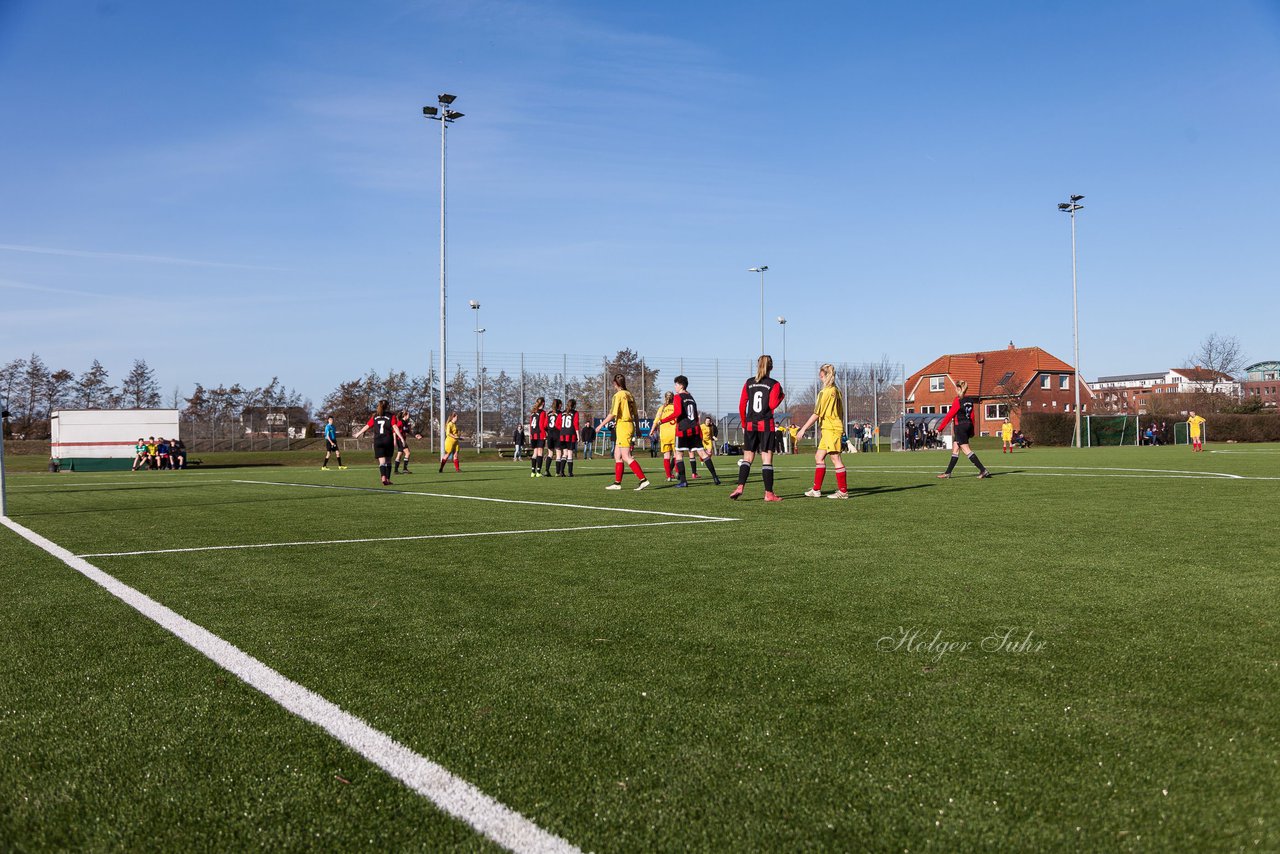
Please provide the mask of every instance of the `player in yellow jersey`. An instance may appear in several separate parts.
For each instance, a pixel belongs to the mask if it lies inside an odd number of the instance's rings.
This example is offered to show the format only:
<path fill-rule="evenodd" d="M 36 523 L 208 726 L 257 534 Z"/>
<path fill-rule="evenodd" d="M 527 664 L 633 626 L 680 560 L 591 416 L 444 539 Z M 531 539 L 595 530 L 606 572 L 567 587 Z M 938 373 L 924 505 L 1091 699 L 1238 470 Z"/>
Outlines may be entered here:
<path fill-rule="evenodd" d="M 706 416 L 700 428 L 700 432 L 703 449 L 709 455 L 714 455 L 714 444 L 715 426 L 710 416 Z"/>
<path fill-rule="evenodd" d="M 615 481 L 605 489 L 620 490 L 624 471 L 628 467 L 640 481 L 635 491 L 646 489 L 650 484 L 639 464 L 632 455 L 632 446 L 635 436 L 637 417 L 637 408 L 634 398 L 626 388 L 625 375 L 615 373 L 613 380 L 615 390 L 609 415 L 601 423 L 597 429 L 602 431 L 611 424 L 615 425 L 616 440 L 614 449 L 615 471 Z"/>
<path fill-rule="evenodd" d="M 838 388 L 835 383 L 835 368 L 829 363 L 821 366 L 819 376 L 822 386 L 814 412 L 799 430 L 799 434 L 803 435 L 815 421 L 819 424 L 818 448 L 815 454 L 815 471 L 813 488 L 805 492 L 806 497 L 816 498 L 822 496 L 821 488 L 825 475 L 827 456 L 834 460 L 838 490 L 826 496 L 833 499 L 848 499 L 847 475 L 840 453 L 842 449 L 845 426 L 843 402 Z"/>
<path fill-rule="evenodd" d="M 1203 441 L 1204 427 L 1206 423 L 1206 419 L 1200 415 L 1199 417 L 1194 410 L 1189 412 L 1188 422 L 1191 442 L 1194 452 L 1198 452 L 1203 451 Z"/>
<path fill-rule="evenodd" d="M 1013 426 L 1010 420 L 1006 418 L 1001 426 L 1000 430 L 1002 441 L 1002 453 L 1012 453 L 1013 449 L 1012 441 L 1014 432 Z"/>
<path fill-rule="evenodd" d="M 457 411 L 450 413 L 446 426 L 446 438 L 438 472 L 443 472 L 446 463 L 451 457 L 456 472 L 460 472 L 459 453 L 460 442 L 457 421 L 459 417 Z"/>
<path fill-rule="evenodd" d="M 674 419 L 674 393 L 669 391 L 664 394 L 663 404 L 658 408 L 651 431 L 651 435 L 655 430 L 658 435 L 660 453 L 661 453 L 666 482 L 671 482 L 674 478 L 673 471 L 676 434 L 676 427 Z"/>

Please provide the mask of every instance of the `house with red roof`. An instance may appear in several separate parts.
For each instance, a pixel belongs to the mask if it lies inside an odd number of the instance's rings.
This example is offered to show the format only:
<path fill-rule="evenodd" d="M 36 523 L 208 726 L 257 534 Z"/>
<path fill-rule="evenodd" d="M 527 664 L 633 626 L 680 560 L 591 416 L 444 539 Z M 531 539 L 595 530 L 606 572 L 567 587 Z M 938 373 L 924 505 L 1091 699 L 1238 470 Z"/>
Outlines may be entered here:
<path fill-rule="evenodd" d="M 1017 429 L 1023 412 L 1046 412 L 1071 413 L 1075 404 L 1076 372 L 1071 365 L 1038 347 L 1017 347 L 1011 341 L 1006 349 L 942 355 L 906 379 L 905 391 L 907 414 L 946 413 L 957 394 L 957 382 L 967 381 L 969 394 L 978 396 L 980 401 L 975 428 L 978 435 L 995 435 L 1007 415 Z M 1082 382 L 1080 389 L 1081 411 L 1087 413 L 1093 401 L 1093 392 Z"/>

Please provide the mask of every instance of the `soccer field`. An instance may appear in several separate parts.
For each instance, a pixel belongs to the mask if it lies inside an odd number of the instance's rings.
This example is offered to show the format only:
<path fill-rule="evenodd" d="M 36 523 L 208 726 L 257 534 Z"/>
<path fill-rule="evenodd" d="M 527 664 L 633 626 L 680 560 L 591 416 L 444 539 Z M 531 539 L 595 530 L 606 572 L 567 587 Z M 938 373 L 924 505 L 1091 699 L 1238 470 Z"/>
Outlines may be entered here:
<path fill-rule="evenodd" d="M 742 502 L 727 501 L 737 458 L 716 457 L 724 487 L 704 477 L 685 490 L 666 489 L 659 461 L 640 457 L 655 486 L 611 492 L 611 461 L 578 462 L 576 478 L 530 479 L 528 464 L 487 461 L 440 474 L 428 462 L 384 489 L 368 461 L 345 471 L 253 466 L 203 471 L 9 476 L 9 517 L 22 530 L 0 529 L 0 757 L 0 847 L 8 850 L 321 848 L 408 849 L 568 846 L 585 850 L 1280 850 L 1280 539 L 1275 532 L 1280 446 L 1227 446 L 1196 455 L 1184 447 L 981 452 L 996 476 L 982 481 L 962 457 L 954 479 L 941 482 L 942 452 L 848 455 L 851 501 L 810 500 L 811 455 L 777 458 L 779 505 L 763 503 L 758 463 Z M 65 550 L 65 560 L 39 546 L 40 537 Z"/>

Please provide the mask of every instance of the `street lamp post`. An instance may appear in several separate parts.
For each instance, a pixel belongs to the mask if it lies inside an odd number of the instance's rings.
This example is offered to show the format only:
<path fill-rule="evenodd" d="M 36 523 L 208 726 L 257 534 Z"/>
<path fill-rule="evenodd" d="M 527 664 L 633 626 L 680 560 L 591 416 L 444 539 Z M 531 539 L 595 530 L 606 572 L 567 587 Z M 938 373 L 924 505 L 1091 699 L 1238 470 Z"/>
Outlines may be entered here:
<path fill-rule="evenodd" d="M 7 401 L 0 398 L 0 518 L 7 518 L 7 505 L 4 462 L 4 433 L 10 414 L 7 408 Z"/>
<path fill-rule="evenodd" d="M 1084 209 L 1078 202 L 1083 199 L 1084 195 L 1074 194 L 1069 197 L 1069 202 L 1059 203 L 1058 209 L 1069 214 L 1071 221 L 1072 266 L 1073 330 L 1074 362 L 1074 387 L 1075 445 L 1078 449 L 1082 446 L 1080 400 L 1080 389 L 1081 379 L 1079 349 L 1078 306 L 1078 277 L 1076 243 L 1076 211 Z"/>
<path fill-rule="evenodd" d="M 748 272 L 755 272 L 760 274 L 760 354 L 762 355 L 766 352 L 765 347 L 765 336 L 764 332 L 765 328 L 764 297 L 764 274 L 770 268 L 766 265 L 760 265 L 748 269 Z"/>
<path fill-rule="evenodd" d="M 478 419 L 479 427 L 477 441 L 478 448 L 482 450 L 483 446 L 483 432 L 484 428 L 483 419 L 483 395 L 484 391 L 483 376 L 484 378 L 483 370 L 484 336 L 486 329 L 482 327 L 478 329 L 479 342 L 478 347 L 481 366 L 478 376 L 479 406 L 478 411 Z"/>
<path fill-rule="evenodd" d="M 446 251 L 446 174 L 447 126 L 465 115 L 450 108 L 457 96 L 441 93 L 438 97 L 438 106 L 424 106 L 422 110 L 424 117 L 441 122 L 440 197 L 440 262 L 439 269 L 440 291 L 440 339 L 441 361 L 440 392 L 440 448 L 444 448 L 447 422 L 445 374 L 447 367 L 447 274 Z"/>
<path fill-rule="evenodd" d="M 481 339 L 481 334 L 483 330 L 479 325 L 479 312 L 481 305 L 477 300 L 469 300 L 469 306 L 475 313 L 475 322 L 474 326 L 475 336 L 476 368 L 476 402 L 475 435 L 477 450 L 481 447 L 482 420 Z"/>
<path fill-rule="evenodd" d="M 787 321 L 784 316 L 780 316 L 776 319 L 782 329 L 782 362 L 783 384 L 784 391 L 789 389 L 787 382 L 786 361 L 786 325 Z M 789 412 L 789 403 L 783 413 Z"/>

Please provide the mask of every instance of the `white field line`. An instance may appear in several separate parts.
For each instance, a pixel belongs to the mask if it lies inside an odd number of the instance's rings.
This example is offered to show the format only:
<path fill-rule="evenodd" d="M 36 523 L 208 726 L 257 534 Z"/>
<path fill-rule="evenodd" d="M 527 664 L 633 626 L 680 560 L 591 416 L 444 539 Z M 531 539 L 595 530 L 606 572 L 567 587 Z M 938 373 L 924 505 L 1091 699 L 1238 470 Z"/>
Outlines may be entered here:
<path fill-rule="evenodd" d="M 311 546 L 443 539 L 572 532 L 679 525 L 702 524 L 737 520 L 695 519 L 669 521 L 524 530 L 487 531 L 473 532 L 365 538 L 206 546 L 106 553 L 92 553 L 77 555 L 82 558 L 119 557 L 161 554 Z"/>
<path fill-rule="evenodd" d="M 127 486 L 137 486 L 142 485 L 148 488 L 180 488 L 187 487 L 192 488 L 213 483 L 228 483 L 233 481 L 222 479 L 216 480 L 202 480 L 183 483 L 174 482 L 156 483 L 146 483 L 141 480 L 136 480 L 124 482 L 100 482 L 88 481 L 76 483 L 69 482 L 40 484 L 26 484 L 9 486 L 8 489 L 89 489 L 101 487 Z"/>
<path fill-rule="evenodd" d="M 271 481 L 236 480 L 237 483 L 304 488 L 372 492 L 382 494 L 392 494 L 521 505 L 550 507 L 659 516 L 717 522 L 740 521 L 735 518 L 639 509 L 572 504 L 541 501 L 496 498 L 479 496 L 399 490 L 390 490 L 380 487 L 365 487 Z"/>
<path fill-rule="evenodd" d="M 47 539 L 3 516 L 0 523 L 72 568 L 165 629 L 227 671 L 263 693 L 291 713 L 319 727 L 446 812 L 507 849 L 518 852 L 579 852 L 575 846 L 542 828 L 434 762 L 418 754 L 328 700 L 293 681 L 238 648 Z"/>

